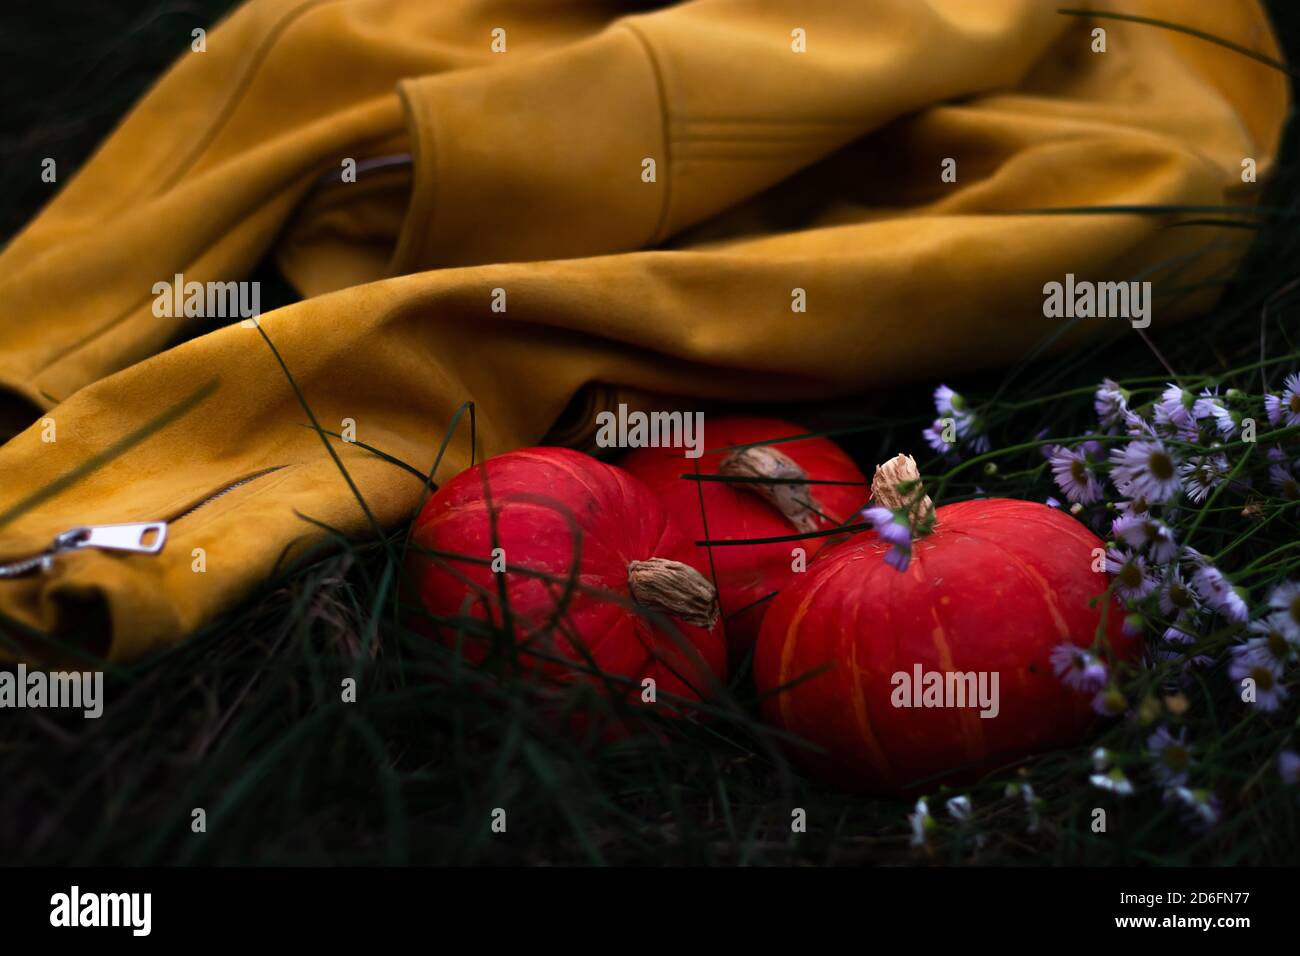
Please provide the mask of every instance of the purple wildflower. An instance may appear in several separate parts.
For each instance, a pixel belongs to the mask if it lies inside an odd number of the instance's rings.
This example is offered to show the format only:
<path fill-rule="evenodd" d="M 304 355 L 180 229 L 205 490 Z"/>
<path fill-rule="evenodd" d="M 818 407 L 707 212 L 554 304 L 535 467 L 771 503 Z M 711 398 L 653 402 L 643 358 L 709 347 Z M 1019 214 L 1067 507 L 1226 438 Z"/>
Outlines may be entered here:
<path fill-rule="evenodd" d="M 966 405 L 962 396 L 946 385 L 942 384 L 935 389 L 933 394 L 935 406 L 941 417 L 955 417 L 966 412 Z"/>
<path fill-rule="evenodd" d="M 1121 516 L 1146 516 L 1152 513 L 1151 506 L 1149 502 L 1142 496 L 1138 496 L 1132 499 L 1120 501 L 1115 504 L 1115 509 Z"/>
<path fill-rule="evenodd" d="M 1160 608 L 1165 615 L 1172 617 L 1192 612 L 1198 608 L 1200 602 L 1195 592 L 1183 578 L 1177 567 L 1171 569 L 1161 589 L 1159 600 Z"/>
<path fill-rule="evenodd" d="M 1192 752 L 1190 747 L 1185 741 L 1185 730 L 1180 730 L 1177 736 L 1173 735 L 1166 726 L 1161 725 L 1148 737 L 1147 748 L 1153 760 L 1153 772 L 1162 785 L 1169 787 L 1181 786 L 1185 783 L 1192 761 Z"/>
<path fill-rule="evenodd" d="M 1192 583 L 1195 590 L 1205 604 L 1228 619 L 1243 623 L 1249 619 L 1249 611 L 1244 601 L 1221 572 L 1210 563 L 1202 563 L 1193 574 Z"/>
<path fill-rule="evenodd" d="M 1123 417 L 1124 431 L 1131 437 L 1155 440 L 1159 437 L 1149 422 L 1137 413 L 1131 410 L 1126 410 Z"/>
<path fill-rule="evenodd" d="M 1120 715 L 1127 709 L 1128 703 L 1123 693 L 1115 682 L 1111 682 L 1094 696 L 1090 703 L 1092 710 L 1102 716 L 1111 717 Z"/>
<path fill-rule="evenodd" d="M 1097 773 L 1090 775 L 1089 781 L 1093 786 L 1120 796 L 1131 796 L 1135 791 L 1133 785 L 1118 766 L 1105 773 Z"/>
<path fill-rule="evenodd" d="M 1282 666 L 1294 660 L 1300 647 L 1300 631 L 1293 632 L 1289 630 L 1289 623 L 1286 614 L 1276 612 L 1251 623 L 1248 629 L 1250 633 L 1256 635 L 1247 641 L 1248 645 L 1257 644 Z"/>
<path fill-rule="evenodd" d="M 1284 782 L 1293 785 L 1300 785 L 1300 754 L 1294 751 L 1284 750 L 1279 754 L 1278 763 L 1279 772 Z"/>
<path fill-rule="evenodd" d="M 1091 504 L 1100 500 L 1103 494 L 1103 488 L 1091 467 L 1087 452 L 1083 448 L 1073 449 L 1058 445 L 1051 450 L 1050 464 L 1057 484 L 1071 502 Z"/>
<path fill-rule="evenodd" d="M 924 845 L 928 834 L 937 828 L 937 823 L 930 814 L 927 801 L 922 798 L 917 800 L 913 813 L 908 815 L 908 820 L 912 830 L 911 847 L 919 847 Z"/>
<path fill-rule="evenodd" d="M 1264 402 L 1268 419 L 1271 424 L 1289 427 L 1300 425 L 1300 373 L 1294 373 L 1285 379 L 1283 393 L 1279 396 L 1269 394 L 1265 396 Z"/>
<path fill-rule="evenodd" d="M 1195 502 L 1200 503 L 1227 477 L 1229 466 L 1226 457 L 1219 452 L 1191 457 L 1178 466 L 1178 472 L 1183 481 L 1188 496 Z"/>
<path fill-rule="evenodd" d="M 1152 561 L 1162 564 L 1170 561 L 1177 556 L 1178 546 L 1173 530 L 1167 524 L 1151 516 L 1123 515 L 1112 523 L 1112 534 L 1135 550 L 1145 550 Z"/>
<path fill-rule="evenodd" d="M 1142 497 L 1153 503 L 1167 502 L 1179 492 L 1181 485 L 1179 477 L 1177 460 L 1161 441 L 1155 440 L 1135 440 L 1126 446 L 1111 453 L 1112 479 L 1119 492 L 1127 497 Z"/>
<path fill-rule="evenodd" d="M 1050 654 L 1049 659 L 1055 673 L 1067 687 L 1086 693 L 1095 693 L 1105 686 L 1108 679 L 1108 672 L 1105 664 L 1088 650 L 1070 643 L 1064 643 L 1054 647 Z"/>
<path fill-rule="evenodd" d="M 1193 440 L 1199 436 L 1193 412 L 1196 400 L 1191 393 L 1171 383 L 1162 394 L 1161 399 L 1154 405 L 1154 416 L 1156 424 L 1168 433 Z"/>
<path fill-rule="evenodd" d="M 945 807 L 950 816 L 959 821 L 966 821 L 970 816 L 972 812 L 972 803 L 968 795 L 960 795 L 946 800 Z"/>
<path fill-rule="evenodd" d="M 1291 640 L 1300 639 L 1300 582 L 1289 582 L 1279 586 L 1272 591 L 1269 598 L 1269 607 L 1280 612 L 1282 619 L 1281 624 Z"/>
<path fill-rule="evenodd" d="M 1101 426 L 1109 431 L 1117 426 L 1122 422 L 1127 411 L 1128 392 L 1108 377 L 1097 390 L 1094 397 L 1094 406 Z"/>
<path fill-rule="evenodd" d="M 955 452 L 957 447 L 955 421 L 951 431 L 954 440 L 950 442 L 944 437 L 948 430 L 948 420 L 941 418 L 935 420 L 931 426 L 923 430 L 923 436 L 931 448 L 941 454 L 950 454 Z"/>
<path fill-rule="evenodd" d="M 1112 755 L 1106 748 L 1098 747 L 1093 750 L 1091 757 L 1093 767 L 1095 772 L 1100 773 L 1104 772 L 1110 767 Z"/>
<path fill-rule="evenodd" d="M 1284 464 L 1273 464 L 1269 470 L 1269 479 L 1282 498 L 1292 501 L 1300 499 L 1300 482 L 1292 470 Z"/>
<path fill-rule="evenodd" d="M 1186 680 L 1188 667 L 1208 667 L 1216 661 L 1210 655 L 1188 655 L 1187 650 L 1196 641 L 1193 622 L 1185 618 L 1180 618 L 1172 625 L 1166 629 L 1163 635 L 1163 644 L 1152 650 L 1153 658 L 1160 662 L 1171 662 L 1180 664 L 1183 669 L 1182 677 Z"/>
<path fill-rule="evenodd" d="M 953 446 L 959 442 L 965 444 L 977 453 L 990 451 L 991 443 L 984 431 L 982 422 L 976 413 L 971 410 L 963 397 L 946 385 L 940 385 L 934 391 L 934 401 L 939 417 L 923 434 L 930 446 L 940 453 L 949 453 L 956 450 Z M 951 443 L 944 438 L 946 432 L 951 433 L 957 441 Z"/>
<path fill-rule="evenodd" d="M 889 552 L 885 555 L 885 561 L 901 573 L 909 567 L 912 551 L 912 538 L 910 526 L 904 514 L 879 506 L 872 506 L 862 512 L 863 516 L 873 524 L 881 540 L 891 545 Z"/>
<path fill-rule="evenodd" d="M 963 421 L 958 421 L 958 435 L 976 454 L 983 454 L 989 452 L 992 446 L 989 437 L 984 433 L 982 421 L 974 416 L 969 416 Z"/>
<path fill-rule="evenodd" d="M 1164 797 L 1165 802 L 1177 804 L 1182 811 L 1182 815 L 1188 826 L 1195 830 L 1202 831 L 1208 830 L 1217 824 L 1221 816 L 1221 806 L 1217 796 L 1207 789 L 1192 789 L 1182 786 L 1175 786 L 1166 790 Z"/>
<path fill-rule="evenodd" d="M 1276 711 L 1289 694 L 1281 682 L 1281 666 L 1262 643 L 1257 641 L 1249 641 L 1245 644 L 1234 646 L 1231 650 L 1232 662 L 1229 669 L 1230 678 L 1239 683 L 1249 680 L 1253 683 L 1254 698 L 1252 702 L 1262 710 L 1269 712 Z"/>
<path fill-rule="evenodd" d="M 1205 388 L 1195 403 L 1193 409 L 1193 416 L 1198 422 L 1207 419 L 1212 420 L 1216 430 L 1223 439 L 1230 439 L 1235 433 L 1238 426 L 1224 400 L 1217 395 L 1217 390 L 1213 391 Z"/>
<path fill-rule="evenodd" d="M 1116 592 L 1126 600 L 1136 601 L 1144 599 L 1155 590 L 1156 583 L 1147 570 L 1145 558 L 1138 554 L 1129 553 L 1117 548 L 1110 548 L 1106 555 L 1106 571 L 1113 576 Z"/>

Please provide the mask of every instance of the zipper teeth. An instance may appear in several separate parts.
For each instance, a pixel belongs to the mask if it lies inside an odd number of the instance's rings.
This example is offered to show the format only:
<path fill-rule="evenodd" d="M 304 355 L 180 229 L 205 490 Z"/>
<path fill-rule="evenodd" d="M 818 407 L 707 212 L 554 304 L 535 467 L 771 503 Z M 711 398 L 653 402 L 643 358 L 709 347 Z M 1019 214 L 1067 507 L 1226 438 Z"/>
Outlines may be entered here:
<path fill-rule="evenodd" d="M 48 555 L 48 552 L 42 555 L 7 563 L 0 563 L 0 579 L 23 576 L 36 569 L 40 566 Z"/>
<path fill-rule="evenodd" d="M 285 464 L 264 469 L 230 484 L 211 494 L 186 510 L 162 522 L 166 526 L 193 514 L 202 508 L 235 490 L 263 477 L 287 467 Z M 0 580 L 24 575 L 40 567 L 44 561 L 53 556 L 59 549 L 52 547 L 41 554 L 26 558 L 8 562 L 0 562 Z"/>
<path fill-rule="evenodd" d="M 281 465 L 271 467 L 255 473 L 232 483 L 205 498 L 189 508 L 167 520 L 169 524 L 188 517 L 206 506 L 237 489 L 274 472 L 281 470 L 287 466 Z"/>

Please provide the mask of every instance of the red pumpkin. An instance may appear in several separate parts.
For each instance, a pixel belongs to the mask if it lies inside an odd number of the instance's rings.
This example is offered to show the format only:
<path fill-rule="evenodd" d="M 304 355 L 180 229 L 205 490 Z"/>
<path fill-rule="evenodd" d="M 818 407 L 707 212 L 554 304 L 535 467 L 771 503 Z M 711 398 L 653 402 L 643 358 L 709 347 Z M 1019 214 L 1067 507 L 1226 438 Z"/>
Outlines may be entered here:
<path fill-rule="evenodd" d="M 1086 649 L 1095 644 L 1104 612 L 1104 642 L 1116 659 L 1132 659 L 1138 644 L 1121 630 L 1125 613 L 1117 601 L 1103 599 L 1109 576 L 1094 570 L 1094 549 L 1103 543 L 1070 515 L 1034 502 L 989 498 L 937 508 L 932 532 L 913 540 L 911 563 L 901 573 L 883 559 L 890 545 L 873 533 L 861 534 L 823 553 L 816 565 L 777 598 L 765 617 L 753 668 L 768 721 L 826 750 L 823 756 L 801 747 L 794 755 L 813 772 L 833 783 L 867 792 L 898 792 L 971 777 L 1028 754 L 1080 741 L 1092 723 L 1091 696 L 1064 685 L 1048 660 L 1055 646 L 1068 642 Z M 896 482 L 915 480 L 915 463 L 901 456 L 877 471 L 876 500 L 886 508 L 918 506 L 918 518 L 931 506 L 900 494 Z M 962 682 L 963 693 L 978 699 L 981 673 L 989 706 L 959 706 L 957 673 L 975 674 L 976 684 Z M 825 670 L 778 694 L 775 690 L 821 668 Z M 925 698 L 935 688 L 934 673 L 942 674 L 942 693 Z"/>
<path fill-rule="evenodd" d="M 697 540 L 739 540 L 772 538 L 828 530 L 847 521 L 866 504 L 869 494 L 865 476 L 839 446 L 822 436 L 711 454 L 689 460 L 682 452 L 645 447 L 626 454 L 618 463 L 656 491 L 676 520 Z M 802 548 L 808 562 L 833 539 L 824 536 L 777 543 L 713 547 L 710 553 L 733 664 L 738 663 L 752 647 L 771 596 L 795 578 L 793 548 Z M 709 448 L 745 445 L 801 434 L 807 431 L 794 424 L 768 418 L 728 417 L 708 420 L 705 431 Z M 698 481 L 680 477 L 697 471 L 701 474 L 843 482 L 839 484 L 751 484 Z"/>
<path fill-rule="evenodd" d="M 408 570 L 428 615 L 444 618 L 473 617 L 503 625 L 502 585 L 522 668 L 554 680 L 599 680 L 575 670 L 571 663 L 633 680 L 626 699 L 640 702 L 643 678 L 654 678 L 658 693 L 699 700 L 725 675 L 725 644 L 713 587 L 699 570 L 708 566 L 688 536 L 669 521 L 667 512 L 651 490 L 627 473 L 574 450 L 546 447 L 502 454 L 453 478 L 428 501 L 415 522 Z M 468 658 L 480 663 L 491 649 L 489 640 L 466 636 L 463 647 Z M 424 624 L 423 629 L 448 642 L 455 639 L 455 627 Z M 566 584 L 572 575 L 576 585 L 563 607 Z M 495 538 L 488 503 L 495 514 Z"/>

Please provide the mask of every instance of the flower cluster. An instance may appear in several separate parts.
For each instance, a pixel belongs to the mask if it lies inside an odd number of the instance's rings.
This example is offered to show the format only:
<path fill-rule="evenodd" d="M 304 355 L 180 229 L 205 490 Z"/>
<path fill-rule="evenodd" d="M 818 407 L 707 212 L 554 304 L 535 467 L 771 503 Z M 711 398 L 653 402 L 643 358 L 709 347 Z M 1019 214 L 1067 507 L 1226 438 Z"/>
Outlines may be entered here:
<path fill-rule="evenodd" d="M 1197 635 L 1228 635 L 1225 670 L 1242 702 L 1263 712 L 1276 711 L 1288 697 L 1287 676 L 1300 658 L 1300 583 L 1282 583 L 1270 592 L 1266 606 L 1253 613 L 1248 593 L 1237 587 L 1212 558 L 1185 543 L 1189 530 L 1198 527 L 1197 516 L 1210 500 L 1239 502 L 1245 494 L 1259 495 L 1253 472 L 1229 462 L 1255 441 L 1258 410 L 1278 430 L 1300 425 L 1300 375 L 1290 375 L 1279 392 L 1254 401 L 1235 389 L 1202 388 L 1196 392 L 1170 383 L 1148 407 L 1134 408 L 1133 393 L 1106 379 L 1093 395 L 1099 434 L 1074 444 L 1049 446 L 1045 451 L 1055 484 L 1076 513 L 1109 539 L 1105 560 L 1113 594 L 1130 609 L 1125 629 L 1155 631 L 1150 663 L 1171 668 L 1176 684 L 1190 681 L 1193 669 L 1205 669 L 1223 660 L 1223 640 L 1207 640 Z M 1212 827 L 1221 813 L 1214 792 L 1191 785 L 1198 764 L 1185 730 L 1160 725 L 1146 739 L 1147 762 L 1166 799 L 1192 827 Z M 1132 711 L 1119 679 L 1107 665 L 1101 649 L 1065 643 L 1051 654 L 1051 665 L 1066 687 L 1088 695 L 1096 712 L 1113 716 Z M 1281 436 L 1292 443 L 1292 453 L 1276 443 L 1266 451 L 1267 489 L 1283 500 L 1297 500 L 1300 465 L 1291 436 Z M 1123 796 L 1133 793 L 1136 787 L 1103 749 L 1094 753 L 1092 786 Z"/>
<path fill-rule="evenodd" d="M 958 457 L 960 448 L 979 454 L 988 452 L 991 446 L 982 417 L 969 406 L 964 397 L 945 385 L 941 385 L 934 391 L 934 400 L 938 417 L 929 428 L 923 430 L 923 435 L 931 448 L 943 455 L 954 458 Z"/>
<path fill-rule="evenodd" d="M 1127 608 L 1123 629 L 1131 636 L 1148 635 L 1145 664 L 1152 679 L 1113 664 L 1103 635 L 1092 647 L 1063 642 L 1050 654 L 1050 665 L 1060 681 L 1104 716 L 1128 716 L 1147 735 L 1142 753 L 1123 758 L 1101 747 L 1093 752 L 1090 785 L 1123 798 L 1139 791 L 1142 779 L 1124 772 L 1143 765 L 1164 799 L 1192 828 L 1212 828 L 1222 811 L 1183 716 L 1192 687 L 1210 684 L 1240 700 L 1249 713 L 1274 716 L 1294 694 L 1300 655 L 1300 584 L 1294 552 L 1272 564 L 1273 579 L 1252 594 L 1239 584 L 1260 578 L 1260 562 L 1247 559 L 1249 548 L 1235 547 L 1266 517 L 1300 498 L 1300 375 L 1295 372 L 1263 396 L 1208 384 L 1189 387 L 1171 382 L 1144 395 L 1107 378 L 1093 394 L 1097 428 L 1082 438 L 1042 446 L 1047 469 L 1062 501 L 1049 497 L 1047 504 L 1066 508 L 1105 539 L 1105 552 L 1096 569 L 1108 572 L 1111 594 Z M 933 449 L 955 458 L 959 451 L 982 453 L 991 446 L 984 427 L 965 400 L 946 386 L 934 393 L 940 419 L 923 434 Z M 1277 766 L 1284 780 L 1300 784 L 1300 755 L 1284 749 Z M 880 533 L 898 550 L 893 559 L 905 566 L 911 544 L 899 530 Z M 1213 554 L 1207 544 L 1206 521 L 1230 527 Z M 1148 689 L 1152 682 L 1165 688 L 1164 706 Z M 887 512 L 872 520 L 878 528 L 895 517 Z"/>

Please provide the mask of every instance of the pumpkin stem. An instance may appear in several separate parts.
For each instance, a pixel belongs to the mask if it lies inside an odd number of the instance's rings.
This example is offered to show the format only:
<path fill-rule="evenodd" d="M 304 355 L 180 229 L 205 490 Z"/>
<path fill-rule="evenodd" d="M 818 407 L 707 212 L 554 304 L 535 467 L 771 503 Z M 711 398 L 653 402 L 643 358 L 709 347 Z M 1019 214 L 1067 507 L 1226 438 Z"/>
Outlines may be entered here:
<path fill-rule="evenodd" d="M 766 500 L 784 515 L 799 532 L 810 533 L 818 529 L 819 510 L 806 485 L 807 474 L 799 465 L 781 451 L 769 446 L 754 446 L 733 452 L 724 458 L 718 469 L 718 474 L 730 477 L 791 480 L 789 484 L 766 481 L 751 483 L 738 483 L 740 487 Z"/>
<path fill-rule="evenodd" d="M 872 492 L 874 503 L 891 510 L 906 509 L 909 521 L 916 535 L 927 533 L 933 523 L 934 507 L 922 484 L 918 467 L 911 456 L 900 454 L 876 468 L 872 483 Z"/>
<path fill-rule="evenodd" d="M 640 605 L 662 611 L 693 626 L 710 629 L 717 623 L 720 611 L 716 591 L 711 582 L 693 567 L 678 561 L 653 557 L 644 561 L 633 560 L 628 563 L 628 584 L 633 599 Z"/>

